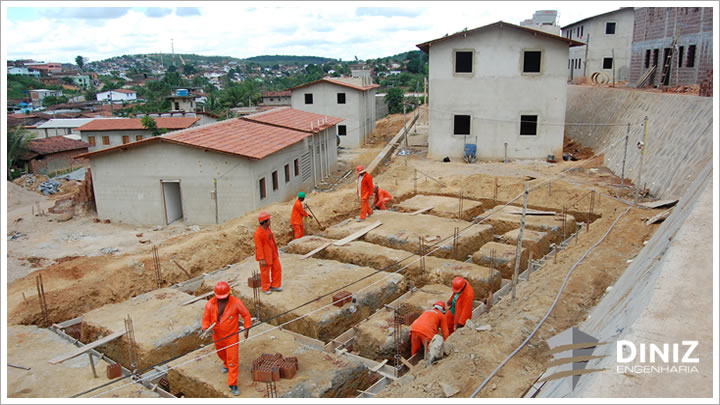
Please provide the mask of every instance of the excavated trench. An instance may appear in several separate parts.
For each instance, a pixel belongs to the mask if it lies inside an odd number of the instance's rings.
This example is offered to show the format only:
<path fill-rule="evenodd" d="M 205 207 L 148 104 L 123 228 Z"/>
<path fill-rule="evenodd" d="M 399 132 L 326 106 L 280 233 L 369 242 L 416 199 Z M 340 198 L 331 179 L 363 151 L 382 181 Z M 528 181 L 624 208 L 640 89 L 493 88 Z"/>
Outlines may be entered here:
<path fill-rule="evenodd" d="M 448 203 L 438 216 L 424 214 L 409 216 L 421 199 L 416 199 L 397 212 L 379 211 L 364 223 L 343 221 L 319 235 L 312 235 L 293 241 L 282 249 L 283 291 L 256 299 L 248 282 L 257 266 L 253 257 L 166 288 L 146 292 L 131 299 L 108 303 L 85 313 L 81 322 L 68 326 L 65 332 L 75 335 L 85 344 L 124 329 L 123 316 L 130 316 L 133 320 L 137 367 L 141 369 L 174 358 L 165 377 L 154 376 L 153 381 L 178 397 L 230 397 L 225 374 L 220 373 L 222 364 L 211 345 L 196 350 L 211 339 L 201 340 L 198 333 L 205 300 L 187 303 L 197 296 L 210 292 L 217 281 L 224 280 L 234 285 L 233 294 L 243 300 L 253 316 L 271 320 L 252 329 L 251 335 L 262 335 L 239 345 L 241 367 L 239 385 L 242 397 L 262 398 L 274 396 L 272 389 L 264 383 L 253 381 L 252 361 L 263 353 L 298 358 L 297 369 L 292 377 L 275 381 L 278 397 L 354 397 L 373 386 L 385 373 L 393 373 L 396 353 L 409 358 L 409 324 L 437 300 L 447 300 L 451 294 L 449 286 L 455 276 L 460 275 L 469 280 L 474 289 L 478 310 L 489 292 L 498 292 L 513 265 L 519 215 L 482 204 L 473 205 L 472 219 L 496 211 L 498 218 L 467 232 L 471 237 L 458 236 L 456 244 L 441 240 L 453 236 L 453 228 L 470 226 L 467 221 L 459 220 Z M 525 269 L 529 251 L 537 258 L 550 252 L 550 242 L 562 237 L 562 225 L 577 229 L 574 218 L 567 216 L 561 221 L 555 215 L 548 217 L 527 217 L 520 267 Z M 100 353 L 130 368 L 128 338 L 124 336 L 97 348 Z M 344 246 L 329 245 L 309 259 L 302 256 L 373 222 L 382 221 L 383 225 Z M 431 238 L 430 234 L 421 230 L 429 228 L 442 239 L 421 247 L 425 253 L 437 246 L 441 257 L 430 255 L 421 259 L 419 242 L 413 242 L 416 236 Z M 331 305 L 333 293 L 339 288 L 350 292 L 355 300 L 342 306 Z M 416 221 L 422 225 L 407 230 L 408 223 Z M 448 201 L 445 197 L 423 201 Z M 348 283 L 362 278 L 360 282 L 347 287 Z M 408 194 L 398 201 L 413 199 Z"/>

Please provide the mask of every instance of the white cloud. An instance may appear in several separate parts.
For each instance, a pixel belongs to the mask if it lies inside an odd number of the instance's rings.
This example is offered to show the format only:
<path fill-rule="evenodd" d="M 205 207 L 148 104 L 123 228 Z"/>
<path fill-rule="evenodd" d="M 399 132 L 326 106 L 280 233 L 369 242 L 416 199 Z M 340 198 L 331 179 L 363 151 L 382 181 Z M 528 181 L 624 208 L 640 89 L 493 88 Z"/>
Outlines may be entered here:
<path fill-rule="evenodd" d="M 362 59 L 380 57 L 416 49 L 414 45 L 465 29 L 470 29 L 502 20 L 516 24 L 532 16 L 537 9 L 555 9 L 559 11 L 560 25 L 566 25 L 583 18 L 617 9 L 624 4 L 604 2 L 553 2 L 547 3 L 525 2 L 422 2 L 418 3 L 388 2 L 381 4 L 391 7 L 377 7 L 378 3 L 283 2 L 279 3 L 249 2 L 236 3 L 210 2 L 198 7 L 178 7 L 174 9 L 153 7 L 148 9 L 67 7 L 39 11 L 40 20 L 7 21 L 7 55 L 9 59 L 26 58 L 73 63 L 77 53 L 95 60 L 126 54 L 170 52 L 170 39 L 174 39 L 175 53 L 194 53 L 240 57 L 274 54 L 316 55 L 350 60 L 357 56 Z M 180 2 L 178 6 L 199 4 Z M 149 4 L 161 6 L 165 4 L 161 2 Z"/>

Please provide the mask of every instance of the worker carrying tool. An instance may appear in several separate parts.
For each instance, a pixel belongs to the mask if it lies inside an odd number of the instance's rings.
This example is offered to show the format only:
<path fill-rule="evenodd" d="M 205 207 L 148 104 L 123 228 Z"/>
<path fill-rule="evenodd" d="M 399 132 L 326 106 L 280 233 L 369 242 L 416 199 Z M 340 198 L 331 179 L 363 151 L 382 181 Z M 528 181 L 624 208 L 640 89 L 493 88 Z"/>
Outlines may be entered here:
<path fill-rule="evenodd" d="M 290 222 L 293 230 L 294 239 L 298 239 L 304 236 L 304 228 L 303 219 L 306 217 L 311 217 L 311 214 L 307 213 L 304 206 L 303 201 L 305 200 L 306 196 L 304 192 L 299 192 L 297 196 L 298 197 L 293 206 L 291 214 L 291 218 Z"/>
<path fill-rule="evenodd" d="M 412 324 L 410 328 L 411 348 L 411 355 L 414 355 L 422 346 L 426 351 L 428 342 L 438 333 L 440 327 L 444 341 L 449 336 L 449 332 L 445 315 L 445 303 L 441 301 L 437 301 L 430 310 L 424 311 Z"/>
<path fill-rule="evenodd" d="M 379 188 L 379 186 L 375 186 L 374 191 L 374 208 L 380 210 L 387 210 L 386 204 L 392 200 L 392 195 L 387 191 L 383 189 Z"/>
<path fill-rule="evenodd" d="M 361 203 L 361 211 L 359 221 L 363 221 L 367 216 L 372 215 L 372 210 L 369 204 L 369 200 L 374 191 L 373 180 L 371 176 L 365 169 L 363 165 L 358 165 L 355 171 L 358 173 L 357 186 L 357 191 L 358 197 Z"/>
<path fill-rule="evenodd" d="M 464 326 L 467 320 L 472 318 L 472 305 L 474 298 L 474 292 L 468 281 L 459 276 L 454 278 L 452 285 L 452 294 L 447 303 L 449 308 L 446 315 L 448 327 L 451 335 L 457 329 Z"/>
<path fill-rule="evenodd" d="M 228 384 L 231 391 L 236 396 L 240 394 L 237 384 L 239 372 L 239 352 L 238 348 L 239 340 L 239 320 L 242 316 L 245 340 L 249 337 L 249 329 L 252 324 L 251 315 L 240 299 L 230 295 L 230 287 L 226 281 L 219 281 L 214 288 L 215 296 L 206 303 L 202 320 L 203 337 L 211 330 L 218 356 L 223 362 L 222 373 L 228 373 Z"/>
<path fill-rule="evenodd" d="M 256 259 L 259 263 L 261 279 L 261 287 L 265 294 L 269 294 L 282 291 L 281 285 L 282 281 L 282 269 L 280 263 L 278 250 L 274 236 L 270 228 L 271 216 L 265 212 L 261 212 L 258 218 L 260 224 L 254 234 L 254 240 L 256 252 Z"/>

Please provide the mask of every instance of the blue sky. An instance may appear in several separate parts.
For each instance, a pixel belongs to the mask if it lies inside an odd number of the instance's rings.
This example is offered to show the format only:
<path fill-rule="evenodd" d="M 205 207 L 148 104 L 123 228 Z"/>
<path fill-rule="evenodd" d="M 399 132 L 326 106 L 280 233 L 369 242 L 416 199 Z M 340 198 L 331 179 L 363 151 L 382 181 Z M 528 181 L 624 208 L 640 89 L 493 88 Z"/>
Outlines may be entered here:
<path fill-rule="evenodd" d="M 265 54 L 286 54 L 336 57 L 345 60 L 381 57 L 415 49 L 416 44 L 467 28 L 473 28 L 502 20 L 517 24 L 542 8 L 558 10 L 560 25 L 566 25 L 578 20 L 629 5 L 622 2 L 576 2 L 241 2 L 105 2 L 101 3 L 55 2 L 3 2 L 3 48 L 8 59 L 28 58 L 58 62 L 73 62 L 77 55 L 85 56 L 92 61 L 125 54 L 169 52 L 172 38 L 177 53 L 247 57 Z M 132 7 L 141 4 L 148 7 Z"/>

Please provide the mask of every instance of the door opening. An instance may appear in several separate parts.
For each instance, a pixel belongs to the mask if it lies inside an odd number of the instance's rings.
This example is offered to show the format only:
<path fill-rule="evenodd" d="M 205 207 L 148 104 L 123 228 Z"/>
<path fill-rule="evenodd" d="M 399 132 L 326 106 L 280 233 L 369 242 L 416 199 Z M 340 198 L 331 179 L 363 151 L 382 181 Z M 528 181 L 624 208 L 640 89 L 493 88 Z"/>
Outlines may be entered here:
<path fill-rule="evenodd" d="M 175 221 L 183 218 L 182 198 L 181 197 L 180 181 L 161 181 L 165 213 L 166 225 L 169 225 Z"/>

